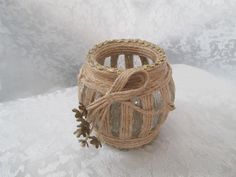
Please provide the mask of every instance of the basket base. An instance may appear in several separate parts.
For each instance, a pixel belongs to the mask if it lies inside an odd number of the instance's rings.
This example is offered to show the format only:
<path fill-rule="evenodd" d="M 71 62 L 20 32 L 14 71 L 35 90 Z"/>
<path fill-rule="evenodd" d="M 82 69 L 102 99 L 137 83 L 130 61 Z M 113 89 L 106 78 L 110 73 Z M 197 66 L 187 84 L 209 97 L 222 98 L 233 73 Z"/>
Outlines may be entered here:
<path fill-rule="evenodd" d="M 110 137 L 101 133 L 100 133 L 99 137 L 107 144 L 118 149 L 125 150 L 131 149 L 135 149 L 143 146 L 150 143 L 159 135 L 160 129 L 159 127 L 158 129 L 157 129 L 148 135 L 144 137 L 129 139 L 120 139 L 117 137 Z"/>

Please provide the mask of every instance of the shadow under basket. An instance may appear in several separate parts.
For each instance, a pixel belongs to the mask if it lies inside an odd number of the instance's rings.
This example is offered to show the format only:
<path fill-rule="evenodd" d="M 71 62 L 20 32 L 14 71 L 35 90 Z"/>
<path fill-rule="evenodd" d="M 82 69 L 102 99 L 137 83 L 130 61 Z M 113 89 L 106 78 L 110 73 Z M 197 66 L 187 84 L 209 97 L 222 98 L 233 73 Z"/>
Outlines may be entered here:
<path fill-rule="evenodd" d="M 116 40 L 106 41 L 97 45 L 89 51 L 86 61 L 83 65 L 78 76 L 79 96 L 80 102 L 93 111 L 93 103 L 97 101 L 99 103 L 94 114 L 88 114 L 89 119 L 92 123 L 99 138 L 104 142 L 114 147 L 121 149 L 130 149 L 139 147 L 149 143 L 158 135 L 161 126 L 166 119 L 169 112 L 174 109 L 175 89 L 171 68 L 167 60 L 163 49 L 149 42 L 141 40 L 120 39 L 122 40 Z"/>

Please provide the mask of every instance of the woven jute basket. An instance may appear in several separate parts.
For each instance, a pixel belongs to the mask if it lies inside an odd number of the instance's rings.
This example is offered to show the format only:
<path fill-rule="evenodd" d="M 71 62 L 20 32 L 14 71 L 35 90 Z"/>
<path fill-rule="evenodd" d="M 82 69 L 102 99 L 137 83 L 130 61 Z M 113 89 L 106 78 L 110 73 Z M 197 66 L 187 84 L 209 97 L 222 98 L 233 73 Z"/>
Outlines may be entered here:
<path fill-rule="evenodd" d="M 82 104 L 85 105 L 88 111 L 88 121 L 92 123 L 99 138 L 106 143 L 120 149 L 128 149 L 140 147 L 152 141 L 158 135 L 161 126 L 167 118 L 168 113 L 174 109 L 175 89 L 174 82 L 172 78 L 172 71 L 163 49 L 154 44 L 146 41 L 133 39 L 116 40 L 106 41 L 97 45 L 89 51 L 86 62 L 83 65 L 78 76 L 79 99 Z"/>

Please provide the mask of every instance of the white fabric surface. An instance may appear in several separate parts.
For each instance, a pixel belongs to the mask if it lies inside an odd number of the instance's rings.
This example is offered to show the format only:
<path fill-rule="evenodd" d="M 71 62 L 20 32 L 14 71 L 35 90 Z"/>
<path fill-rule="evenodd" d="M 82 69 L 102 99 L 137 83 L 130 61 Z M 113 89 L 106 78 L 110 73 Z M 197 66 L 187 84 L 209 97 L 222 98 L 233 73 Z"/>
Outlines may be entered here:
<path fill-rule="evenodd" d="M 174 78 L 176 83 L 176 105 L 177 109 L 171 113 L 162 128 L 159 137 L 151 144 L 139 149 L 127 151 L 120 151 L 105 145 L 101 149 L 89 148 L 81 148 L 75 137 L 72 134 L 76 125 L 71 109 L 77 105 L 77 88 L 75 87 L 61 90 L 48 94 L 41 95 L 4 103 L 0 103 L 0 177 L 73 177 L 158 177 L 236 177 L 236 101 L 234 96 L 236 95 L 235 86 L 226 81 L 216 77 L 211 74 L 199 69 L 185 65 L 173 65 Z"/>

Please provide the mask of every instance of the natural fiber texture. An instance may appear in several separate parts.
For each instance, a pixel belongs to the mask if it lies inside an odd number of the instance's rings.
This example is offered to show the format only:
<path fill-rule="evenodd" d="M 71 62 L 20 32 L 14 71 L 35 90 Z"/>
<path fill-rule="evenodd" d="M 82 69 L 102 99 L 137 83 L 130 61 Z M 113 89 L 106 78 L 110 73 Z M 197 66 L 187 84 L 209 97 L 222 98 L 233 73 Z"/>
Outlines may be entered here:
<path fill-rule="evenodd" d="M 85 105 L 88 112 L 88 121 L 92 123 L 95 127 L 100 139 L 104 140 L 108 144 L 121 149 L 127 149 L 139 147 L 152 141 L 159 132 L 161 124 L 165 121 L 169 111 L 174 110 L 174 99 L 175 89 L 172 77 L 172 71 L 170 65 L 166 62 L 166 57 L 163 50 L 157 46 L 146 41 L 138 40 L 124 40 L 119 40 L 105 41 L 89 51 L 86 62 L 81 69 L 78 77 L 79 91 L 79 100 Z M 124 55 L 124 70 L 118 67 L 120 55 Z M 135 54 L 141 62 L 141 66 L 135 67 L 134 58 Z M 103 66 L 106 58 L 110 59 L 110 66 Z M 159 96 L 154 94 L 159 93 Z"/>

